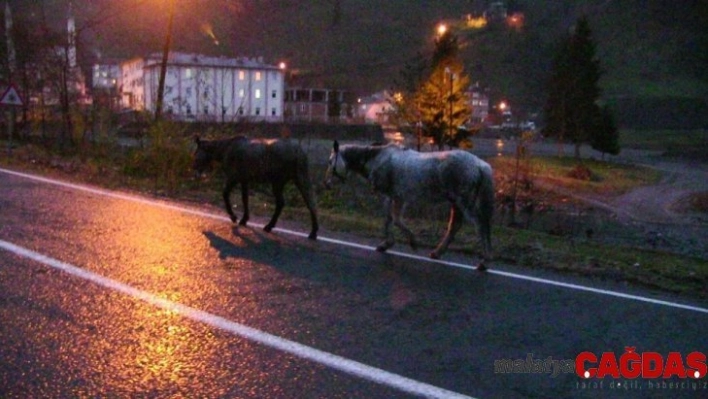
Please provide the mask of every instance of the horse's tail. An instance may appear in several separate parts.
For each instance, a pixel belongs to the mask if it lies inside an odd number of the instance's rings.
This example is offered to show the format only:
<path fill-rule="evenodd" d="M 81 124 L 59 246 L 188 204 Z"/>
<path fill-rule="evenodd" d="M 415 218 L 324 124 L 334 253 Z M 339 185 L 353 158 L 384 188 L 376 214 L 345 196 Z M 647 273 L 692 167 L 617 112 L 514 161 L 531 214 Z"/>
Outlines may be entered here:
<path fill-rule="evenodd" d="M 492 220 L 494 209 L 494 200 L 495 196 L 493 178 L 493 173 L 491 167 L 487 166 L 480 168 L 480 179 L 477 197 L 477 218 L 479 225 L 480 238 L 484 246 L 485 257 L 491 256 L 492 247 L 491 244 L 491 234 Z"/>

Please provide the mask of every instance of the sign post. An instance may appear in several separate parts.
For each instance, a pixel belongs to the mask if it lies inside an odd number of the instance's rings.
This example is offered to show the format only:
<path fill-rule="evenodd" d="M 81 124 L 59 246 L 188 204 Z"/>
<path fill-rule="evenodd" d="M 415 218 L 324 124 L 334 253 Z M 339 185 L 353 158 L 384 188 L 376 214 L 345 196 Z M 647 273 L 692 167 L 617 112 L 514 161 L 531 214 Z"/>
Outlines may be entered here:
<path fill-rule="evenodd" d="M 8 120 L 7 126 L 8 134 L 8 143 L 7 147 L 8 155 L 12 155 L 12 148 L 13 134 L 16 116 L 16 108 L 23 105 L 23 101 L 14 85 L 10 84 L 5 90 L 0 98 L 0 105 L 4 105 L 9 107 L 6 113 L 6 116 Z"/>

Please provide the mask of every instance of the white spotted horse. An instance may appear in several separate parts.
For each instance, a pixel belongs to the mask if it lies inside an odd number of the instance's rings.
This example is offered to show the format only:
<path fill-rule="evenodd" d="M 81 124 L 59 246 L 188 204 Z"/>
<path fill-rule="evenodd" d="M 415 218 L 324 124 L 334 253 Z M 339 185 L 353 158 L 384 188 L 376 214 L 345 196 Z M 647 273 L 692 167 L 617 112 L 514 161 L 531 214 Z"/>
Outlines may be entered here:
<path fill-rule="evenodd" d="M 410 203 L 435 203 L 448 202 L 451 206 L 448 228 L 445 235 L 437 246 L 430 254 L 431 258 L 437 259 L 445 252 L 461 227 L 463 220 L 476 224 L 485 259 L 491 258 L 491 221 L 494 208 L 494 194 L 492 169 L 490 165 L 467 151 L 457 150 L 422 153 L 393 144 L 383 145 L 340 145 L 336 140 L 329 161 L 325 182 L 327 186 L 331 185 L 334 177 L 344 180 L 349 171 L 362 176 L 368 180 L 375 190 L 386 197 L 387 216 L 384 225 L 385 240 L 377 247 L 377 251 L 385 251 L 394 245 L 394 237 L 390 227 L 393 222 L 408 238 L 410 245 L 415 249 L 417 245 L 414 234 L 402 221 L 406 205 Z M 486 267 L 482 261 L 477 269 L 484 270 Z"/>

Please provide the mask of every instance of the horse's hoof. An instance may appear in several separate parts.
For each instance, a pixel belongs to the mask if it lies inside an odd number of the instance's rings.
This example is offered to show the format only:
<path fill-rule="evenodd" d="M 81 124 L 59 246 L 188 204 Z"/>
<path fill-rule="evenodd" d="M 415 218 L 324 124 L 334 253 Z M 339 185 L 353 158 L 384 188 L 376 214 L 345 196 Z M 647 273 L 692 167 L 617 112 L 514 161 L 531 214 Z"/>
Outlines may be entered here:
<path fill-rule="evenodd" d="M 409 246 L 410 244 L 411 249 L 416 250 L 418 249 L 418 245 L 417 242 L 413 241 L 410 241 Z"/>
<path fill-rule="evenodd" d="M 239 223 L 240 226 L 246 226 L 248 221 L 247 219 L 241 219 Z M 234 221 L 235 223 L 235 220 Z"/>
<path fill-rule="evenodd" d="M 262 229 L 266 232 L 270 233 L 274 227 L 275 226 L 267 225 Z"/>
<path fill-rule="evenodd" d="M 440 258 L 440 255 L 436 252 L 434 251 L 429 254 L 429 257 L 432 259 L 436 259 L 436 260 Z"/>
<path fill-rule="evenodd" d="M 486 271 L 487 269 L 487 268 L 484 262 L 480 262 L 476 270 L 482 272 Z"/>
<path fill-rule="evenodd" d="M 376 251 L 379 252 L 386 252 L 389 248 L 388 246 L 384 245 L 380 245 L 376 247 Z"/>
<path fill-rule="evenodd" d="M 238 220 L 236 216 L 230 216 L 230 219 L 232 223 L 236 223 Z"/>
<path fill-rule="evenodd" d="M 316 240 L 317 238 L 317 233 L 313 232 L 308 235 L 308 239 L 312 240 Z"/>

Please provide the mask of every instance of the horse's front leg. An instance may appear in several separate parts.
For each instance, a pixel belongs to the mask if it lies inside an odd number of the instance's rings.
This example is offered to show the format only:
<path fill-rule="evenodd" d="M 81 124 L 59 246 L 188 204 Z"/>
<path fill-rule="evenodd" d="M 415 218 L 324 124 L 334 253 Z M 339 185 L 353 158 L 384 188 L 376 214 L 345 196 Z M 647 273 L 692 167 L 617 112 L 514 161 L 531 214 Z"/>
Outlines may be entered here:
<path fill-rule="evenodd" d="M 230 197 L 232 191 L 236 184 L 236 182 L 231 180 L 227 180 L 227 182 L 222 193 L 223 198 L 226 210 L 229 215 L 232 222 L 234 223 L 237 221 L 237 217 L 233 211 L 231 202 Z"/>
<path fill-rule="evenodd" d="M 273 193 L 275 197 L 276 203 L 275 211 L 269 223 L 264 227 L 264 231 L 269 232 L 274 228 L 281 213 L 284 206 L 284 198 L 283 194 L 284 188 L 284 183 L 277 182 L 273 184 Z"/>
<path fill-rule="evenodd" d="M 416 250 L 418 246 L 415 237 L 414 233 L 403 223 L 403 216 L 406 207 L 406 203 L 402 201 L 394 201 L 392 210 L 393 220 L 394 224 L 408 237 L 409 243 L 412 249 Z"/>
<path fill-rule="evenodd" d="M 382 243 L 377 246 L 376 250 L 380 252 L 384 252 L 390 248 L 395 244 L 395 240 L 390 228 L 393 221 L 392 208 L 393 210 L 393 199 L 386 198 L 385 202 L 386 212 L 386 219 L 384 225 L 384 235 L 385 239 Z"/>
<path fill-rule="evenodd" d="M 242 226 L 246 226 L 248 221 L 250 217 L 249 210 L 249 188 L 247 182 L 241 182 L 241 196 L 242 202 L 244 209 L 244 214 L 242 218 L 238 224 Z M 231 218 L 235 223 L 235 216 Z"/>

